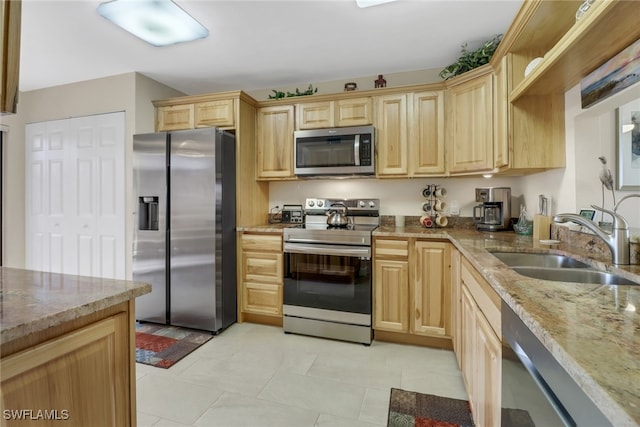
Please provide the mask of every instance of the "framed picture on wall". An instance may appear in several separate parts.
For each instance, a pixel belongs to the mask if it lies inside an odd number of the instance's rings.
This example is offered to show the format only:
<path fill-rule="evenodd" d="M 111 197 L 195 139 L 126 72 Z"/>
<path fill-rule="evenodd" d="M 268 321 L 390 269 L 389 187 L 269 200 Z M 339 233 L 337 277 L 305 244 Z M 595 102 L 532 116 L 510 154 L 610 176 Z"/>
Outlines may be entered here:
<path fill-rule="evenodd" d="M 640 97 L 630 102 L 619 107 L 616 112 L 617 120 L 617 143 L 616 147 L 617 153 L 617 190 L 640 190 Z"/>

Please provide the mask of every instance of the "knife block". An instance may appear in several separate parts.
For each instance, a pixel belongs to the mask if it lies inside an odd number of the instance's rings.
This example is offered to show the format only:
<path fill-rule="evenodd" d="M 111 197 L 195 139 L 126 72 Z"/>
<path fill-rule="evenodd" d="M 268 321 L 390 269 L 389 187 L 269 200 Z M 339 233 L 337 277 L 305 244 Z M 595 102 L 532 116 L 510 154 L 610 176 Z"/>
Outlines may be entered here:
<path fill-rule="evenodd" d="M 539 214 L 535 214 L 533 220 L 533 238 L 534 242 L 541 240 L 545 240 L 550 238 L 550 227 L 551 217 Z"/>

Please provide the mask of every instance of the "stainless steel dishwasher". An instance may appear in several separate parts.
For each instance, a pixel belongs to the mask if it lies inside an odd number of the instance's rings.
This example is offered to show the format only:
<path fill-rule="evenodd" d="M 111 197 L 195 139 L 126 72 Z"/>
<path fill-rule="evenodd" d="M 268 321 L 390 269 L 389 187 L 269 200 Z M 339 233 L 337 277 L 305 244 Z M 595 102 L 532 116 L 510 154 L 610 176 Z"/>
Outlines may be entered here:
<path fill-rule="evenodd" d="M 502 427 L 522 427 L 528 424 L 522 422 L 523 411 L 527 412 L 536 427 L 570 426 L 589 427 L 606 427 L 612 425 L 592 401 L 576 383 L 510 307 L 503 300 L 502 305 L 502 332 L 505 339 L 503 343 L 502 374 Z"/>

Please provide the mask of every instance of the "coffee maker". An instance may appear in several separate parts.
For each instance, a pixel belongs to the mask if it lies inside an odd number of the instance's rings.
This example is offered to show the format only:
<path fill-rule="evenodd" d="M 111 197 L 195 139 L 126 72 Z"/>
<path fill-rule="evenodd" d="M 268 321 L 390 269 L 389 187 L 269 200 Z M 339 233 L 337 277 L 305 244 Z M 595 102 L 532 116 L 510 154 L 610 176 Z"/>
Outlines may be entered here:
<path fill-rule="evenodd" d="M 495 231 L 508 229 L 510 225 L 511 207 L 511 191 L 509 187 L 488 187 L 484 188 L 475 188 L 476 202 L 481 202 L 481 204 L 474 206 L 473 215 L 474 222 L 478 230 Z"/>

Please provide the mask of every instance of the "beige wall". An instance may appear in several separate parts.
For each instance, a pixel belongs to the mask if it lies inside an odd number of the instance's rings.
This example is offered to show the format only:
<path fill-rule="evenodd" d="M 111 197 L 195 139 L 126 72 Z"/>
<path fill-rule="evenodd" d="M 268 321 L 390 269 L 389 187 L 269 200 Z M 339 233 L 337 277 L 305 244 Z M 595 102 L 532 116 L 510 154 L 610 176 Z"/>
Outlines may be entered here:
<path fill-rule="evenodd" d="M 25 125 L 31 123 L 119 111 L 126 112 L 125 134 L 126 142 L 125 165 L 127 172 L 125 186 L 127 190 L 125 208 L 125 212 L 132 212 L 131 199 L 131 166 L 132 136 L 136 133 L 149 132 L 153 130 L 153 117 L 154 111 L 151 100 L 183 95 L 182 93 L 152 80 L 138 73 L 129 73 L 120 75 L 20 93 L 17 115 L 2 116 L 2 123 L 8 129 L 8 140 L 5 147 L 4 178 L 5 183 L 3 196 L 4 218 L 3 230 L 4 246 L 4 266 L 20 268 L 24 267 L 25 249 L 24 239 L 25 225 L 24 175 L 25 171 L 24 136 Z M 131 245 L 131 219 L 127 221 L 126 242 L 127 278 L 131 275 L 130 259 Z"/>

